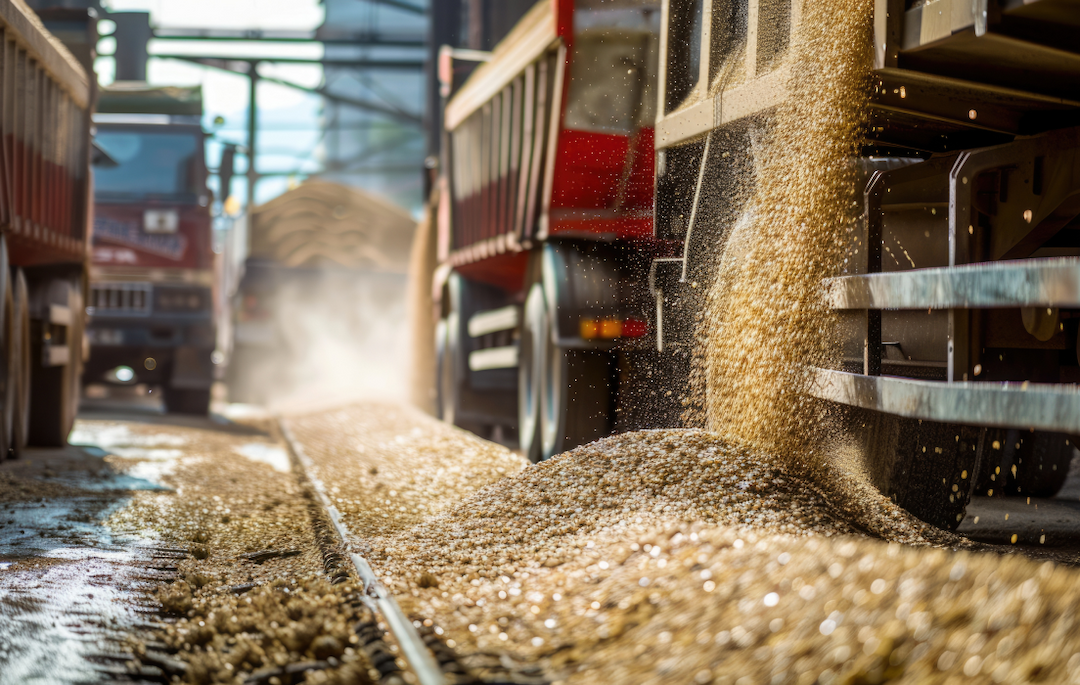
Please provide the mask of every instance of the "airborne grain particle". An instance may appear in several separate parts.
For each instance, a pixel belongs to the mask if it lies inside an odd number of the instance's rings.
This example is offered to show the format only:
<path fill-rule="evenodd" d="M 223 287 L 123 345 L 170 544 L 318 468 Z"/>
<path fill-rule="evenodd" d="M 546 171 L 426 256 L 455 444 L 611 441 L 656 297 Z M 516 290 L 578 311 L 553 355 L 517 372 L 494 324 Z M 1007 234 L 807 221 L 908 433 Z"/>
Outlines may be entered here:
<path fill-rule="evenodd" d="M 723 435 L 778 453 L 802 456 L 804 445 L 813 442 L 818 406 L 806 397 L 810 367 L 824 365 L 830 354 L 832 318 L 819 293 L 821 279 L 835 274 L 842 261 L 845 235 L 852 228 L 851 205 L 855 198 L 852 159 L 862 139 L 870 88 L 869 33 L 873 2 L 859 0 L 855 2 L 806 2 L 787 99 L 781 104 L 757 154 L 753 191 L 740 219 L 735 224 L 708 301 L 702 334 L 705 351 L 705 405 L 709 427 Z"/>

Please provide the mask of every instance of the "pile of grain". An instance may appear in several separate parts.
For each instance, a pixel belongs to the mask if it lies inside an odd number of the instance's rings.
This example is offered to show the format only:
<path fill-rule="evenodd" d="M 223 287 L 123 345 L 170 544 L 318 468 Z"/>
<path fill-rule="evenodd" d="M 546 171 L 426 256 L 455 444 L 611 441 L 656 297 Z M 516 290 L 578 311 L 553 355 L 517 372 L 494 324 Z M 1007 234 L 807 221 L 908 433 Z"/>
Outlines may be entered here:
<path fill-rule="evenodd" d="M 903 678 L 907 682 L 938 682 L 963 675 L 1003 682 L 1080 677 L 1079 634 L 1067 605 L 1050 598 L 1080 593 L 1076 571 L 1015 557 L 950 553 L 925 546 L 912 548 L 863 538 L 817 494 L 786 474 L 782 461 L 732 446 L 703 431 L 649 431 L 601 440 L 525 470 L 484 489 L 455 508 L 403 533 L 366 540 L 372 561 L 410 616 L 428 620 L 479 674 L 536 667 L 548 677 L 569 682 L 861 683 Z M 884 501 L 876 524 L 908 542 L 924 542 L 935 533 Z"/>
<path fill-rule="evenodd" d="M 555 566 L 571 558 L 573 551 L 564 541 L 576 535 L 641 530 L 672 522 L 699 522 L 706 525 L 745 526 L 780 533 L 829 535 L 854 532 L 853 528 L 833 517 L 821 497 L 790 477 L 776 460 L 722 443 L 704 431 L 655 430 L 621 435 L 594 442 L 539 464 L 484 489 L 443 516 L 429 519 L 385 547 L 373 541 L 375 562 L 394 560 L 393 572 L 413 577 L 425 569 L 437 573 L 481 574 L 490 577 L 540 565 Z M 404 559 L 417 556 L 423 563 L 403 566 Z"/>
<path fill-rule="evenodd" d="M 839 509 L 814 488 L 790 474 L 784 462 L 774 456 L 739 447 L 703 430 L 645 430 L 603 439 L 541 463 L 483 489 L 443 515 L 432 517 L 386 546 L 375 536 L 375 557 L 395 560 L 397 572 L 409 577 L 425 569 L 440 573 L 496 575 L 539 565 L 558 565 L 573 552 L 563 542 L 574 535 L 608 534 L 626 537 L 648 528 L 685 523 L 795 535 L 853 534 L 870 528 L 889 540 L 918 545 L 944 541 L 960 542 L 915 519 L 875 492 L 860 492 L 860 499 L 874 503 L 865 509 Z M 399 566 L 402 558 L 419 557 L 423 563 L 413 568 Z"/>
<path fill-rule="evenodd" d="M 663 551 L 650 561 L 642 551 L 621 564 L 621 573 L 592 587 L 583 584 L 584 600 L 558 614 L 567 623 L 576 624 L 575 635 L 597 635 L 596 645 L 566 679 L 571 682 L 799 683 L 968 682 L 1020 683 L 1029 682 L 1080 683 L 1080 632 L 1067 604 L 1079 597 L 1077 571 L 1024 559 L 905 548 L 869 540 L 734 536 L 729 531 L 683 529 L 652 536 Z M 649 589 L 634 588 L 634 577 L 649 577 Z"/>

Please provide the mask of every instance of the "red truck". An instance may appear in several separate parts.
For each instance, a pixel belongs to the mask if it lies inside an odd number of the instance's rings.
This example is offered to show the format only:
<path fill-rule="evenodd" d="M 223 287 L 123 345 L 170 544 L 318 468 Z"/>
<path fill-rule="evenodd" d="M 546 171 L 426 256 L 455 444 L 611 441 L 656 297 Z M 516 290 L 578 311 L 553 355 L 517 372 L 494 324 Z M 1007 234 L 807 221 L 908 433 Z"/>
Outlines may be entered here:
<path fill-rule="evenodd" d="M 77 60 L 43 27 L 39 19 L 21 3 L 0 1 L 0 236 L 0 457 L 18 453 L 28 442 L 40 445 L 61 445 L 67 440 L 77 408 L 83 344 L 83 309 L 91 214 L 90 185 L 92 81 Z"/>
<path fill-rule="evenodd" d="M 653 237 L 653 202 L 655 90 L 660 11 L 659 2 L 639 1 L 608 3 L 592 0 L 554 0 L 537 4 L 446 103 L 437 217 L 437 269 L 432 290 L 436 305 L 437 405 L 442 418 L 481 433 L 517 431 L 521 446 L 534 461 L 608 434 L 618 421 L 629 421 L 616 410 L 629 404 L 619 395 L 637 391 L 621 380 L 647 378 L 646 366 L 656 360 L 654 332 L 648 323 L 654 303 L 645 284 L 653 258 L 668 256 L 676 245 Z M 444 92 L 452 90 L 453 63 L 441 65 Z"/>
<path fill-rule="evenodd" d="M 108 158 L 95 166 L 95 195 L 94 234 L 88 303 L 90 354 L 84 375 L 88 381 L 104 380 L 124 384 L 143 383 L 161 388 L 166 408 L 174 413 L 206 414 L 214 375 L 212 357 L 216 341 L 213 289 L 214 281 L 210 196 L 206 183 L 200 88 L 148 87 L 142 82 L 126 82 L 102 89 L 94 119 L 96 144 Z"/>

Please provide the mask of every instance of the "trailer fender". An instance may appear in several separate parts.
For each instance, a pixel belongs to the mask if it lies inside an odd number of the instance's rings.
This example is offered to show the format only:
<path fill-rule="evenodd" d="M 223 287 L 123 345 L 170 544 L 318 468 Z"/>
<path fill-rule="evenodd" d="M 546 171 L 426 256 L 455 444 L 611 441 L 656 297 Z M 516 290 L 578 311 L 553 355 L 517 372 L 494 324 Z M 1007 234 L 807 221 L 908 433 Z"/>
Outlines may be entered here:
<path fill-rule="evenodd" d="M 448 335 L 454 335 L 459 343 L 459 354 L 455 355 L 455 371 L 461 379 L 468 378 L 471 385 L 476 388 L 490 388 L 494 384 L 501 387 L 506 385 L 507 378 L 498 379 L 505 373 L 495 373 L 494 370 L 472 371 L 469 366 L 469 355 L 478 349 L 479 340 L 470 333 L 470 322 L 479 313 L 505 307 L 509 304 L 505 291 L 494 286 L 466 278 L 458 272 L 452 272 L 447 280 L 444 302 L 445 312 L 441 319 L 448 321 L 451 313 L 456 313 L 453 332 L 448 331 Z"/>
<path fill-rule="evenodd" d="M 553 340 L 559 347 L 598 350 L 609 349 L 614 343 L 610 341 L 591 341 L 581 337 L 581 322 L 583 318 L 619 317 L 620 312 L 619 261 L 617 253 L 611 246 L 596 243 L 548 242 L 542 249 L 541 261 L 542 279 L 548 310 L 554 313 L 552 331 Z"/>

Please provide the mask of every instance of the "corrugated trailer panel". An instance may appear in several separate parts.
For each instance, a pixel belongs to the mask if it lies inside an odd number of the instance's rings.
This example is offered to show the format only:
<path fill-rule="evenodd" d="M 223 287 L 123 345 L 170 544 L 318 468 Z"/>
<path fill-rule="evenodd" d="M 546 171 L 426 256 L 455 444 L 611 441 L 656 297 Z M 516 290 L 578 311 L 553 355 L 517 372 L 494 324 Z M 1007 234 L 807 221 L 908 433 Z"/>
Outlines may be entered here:
<path fill-rule="evenodd" d="M 34 14 L 20 3 L 0 0 L 0 225 L 7 237 L 11 263 L 22 266 L 82 262 L 86 260 L 89 228 L 89 152 L 90 128 L 89 112 L 91 88 L 85 72 L 70 53 L 46 31 Z"/>

